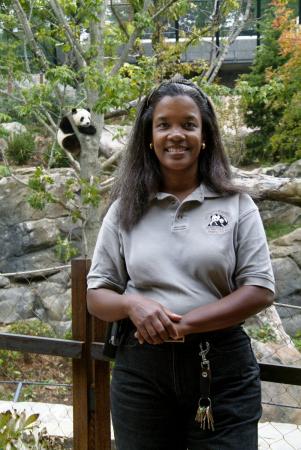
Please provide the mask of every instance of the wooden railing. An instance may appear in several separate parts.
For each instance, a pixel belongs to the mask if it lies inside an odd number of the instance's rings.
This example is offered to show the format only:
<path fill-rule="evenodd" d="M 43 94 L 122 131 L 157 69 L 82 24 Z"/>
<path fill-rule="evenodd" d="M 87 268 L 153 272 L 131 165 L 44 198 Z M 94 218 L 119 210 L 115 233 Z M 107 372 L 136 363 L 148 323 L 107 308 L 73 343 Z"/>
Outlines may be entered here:
<path fill-rule="evenodd" d="M 110 364 L 103 355 L 104 339 L 107 324 L 89 315 L 86 306 L 86 279 L 90 264 L 90 260 L 82 259 L 73 259 L 72 264 L 72 340 L 68 340 L 0 333 L 0 349 L 4 349 L 32 353 L 44 354 L 72 358 L 73 388 L 73 450 L 111 450 L 109 386 L 110 380 Z M 301 385 L 301 367 L 292 367 L 280 365 L 260 364 L 261 374 L 261 380 L 286 384 Z"/>

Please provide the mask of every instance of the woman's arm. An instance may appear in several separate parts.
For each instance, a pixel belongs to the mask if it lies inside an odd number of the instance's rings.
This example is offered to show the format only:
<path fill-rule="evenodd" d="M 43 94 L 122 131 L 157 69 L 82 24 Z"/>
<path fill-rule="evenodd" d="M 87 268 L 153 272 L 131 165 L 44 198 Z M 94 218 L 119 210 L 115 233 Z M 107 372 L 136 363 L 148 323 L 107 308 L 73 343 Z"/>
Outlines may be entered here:
<path fill-rule="evenodd" d="M 103 320 L 111 322 L 127 318 L 130 318 L 133 323 L 136 327 L 140 337 L 141 342 L 145 341 L 154 344 L 158 344 L 163 342 L 170 337 L 178 338 L 178 334 L 175 323 L 181 320 L 181 316 L 173 313 L 154 300 L 148 299 L 140 295 L 119 294 L 109 289 L 102 288 L 98 289 L 88 289 L 87 298 L 87 303 L 88 311 L 93 315 Z"/>
<path fill-rule="evenodd" d="M 244 285 L 225 297 L 212 304 L 205 305 L 192 310 L 185 314 L 176 326 L 179 335 L 183 336 L 187 334 L 202 332 L 207 332 L 227 328 L 240 323 L 249 317 L 272 305 L 274 296 L 270 290 L 262 287 L 248 285 Z"/>

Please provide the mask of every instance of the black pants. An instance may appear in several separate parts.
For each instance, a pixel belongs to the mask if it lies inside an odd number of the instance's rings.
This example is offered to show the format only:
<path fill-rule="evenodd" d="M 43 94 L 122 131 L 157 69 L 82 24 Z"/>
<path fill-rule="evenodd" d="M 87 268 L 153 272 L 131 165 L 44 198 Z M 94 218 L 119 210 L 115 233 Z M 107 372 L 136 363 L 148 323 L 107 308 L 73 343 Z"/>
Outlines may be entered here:
<path fill-rule="evenodd" d="M 250 345 L 250 340 L 240 326 L 230 330 L 189 336 L 185 343 L 166 343 L 159 345 L 139 344 L 131 331 L 118 350 L 111 385 L 112 414 L 116 445 L 119 450 L 258 450 L 258 424 L 261 414 L 261 397 L 259 369 Z M 199 341 L 210 343 L 210 350 L 207 356 L 210 361 L 212 375 L 211 394 L 215 431 L 202 430 L 195 419 L 200 392 L 200 368 Z"/>

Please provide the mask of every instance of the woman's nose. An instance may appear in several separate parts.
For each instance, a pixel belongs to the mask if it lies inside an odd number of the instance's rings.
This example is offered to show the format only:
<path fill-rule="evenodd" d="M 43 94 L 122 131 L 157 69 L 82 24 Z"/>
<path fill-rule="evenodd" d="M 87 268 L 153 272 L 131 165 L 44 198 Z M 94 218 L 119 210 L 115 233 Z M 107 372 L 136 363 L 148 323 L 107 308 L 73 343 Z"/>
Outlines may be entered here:
<path fill-rule="evenodd" d="M 180 127 L 176 126 L 178 127 L 174 127 L 170 128 L 169 132 L 169 136 L 167 137 L 174 139 L 183 139 L 185 137 L 183 131 Z"/>

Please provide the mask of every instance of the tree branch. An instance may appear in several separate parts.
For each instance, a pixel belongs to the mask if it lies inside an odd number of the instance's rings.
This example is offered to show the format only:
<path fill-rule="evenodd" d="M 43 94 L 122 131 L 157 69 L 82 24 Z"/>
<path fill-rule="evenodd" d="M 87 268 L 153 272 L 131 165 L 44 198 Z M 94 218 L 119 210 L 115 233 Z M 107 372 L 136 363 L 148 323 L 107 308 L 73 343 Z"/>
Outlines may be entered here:
<path fill-rule="evenodd" d="M 113 4 L 112 0 L 110 0 L 110 7 L 112 12 L 114 16 L 117 21 L 120 28 L 128 39 L 129 39 L 129 35 L 125 26 L 118 14 L 116 10 L 114 5 Z"/>
<path fill-rule="evenodd" d="M 136 26 L 132 34 L 131 34 L 127 43 L 124 47 L 120 57 L 116 64 L 115 65 L 112 69 L 110 73 L 110 76 L 114 76 L 119 70 L 123 65 L 127 59 L 128 55 L 141 31 L 140 27 L 136 25 Z M 151 4 L 151 0 L 144 0 L 143 10 L 141 11 L 146 12 L 148 8 Z"/>
<path fill-rule="evenodd" d="M 46 57 L 44 53 L 40 47 L 38 45 L 34 36 L 30 25 L 28 21 L 25 13 L 19 1 L 20 0 L 13 0 L 13 3 L 15 11 L 24 31 L 26 40 L 27 40 L 34 53 L 39 59 L 41 63 L 44 70 L 46 71 L 49 67 L 49 65 Z"/>
<path fill-rule="evenodd" d="M 237 27 L 235 27 L 235 22 L 230 34 L 226 40 L 226 44 L 222 44 L 218 56 L 214 59 L 206 73 L 204 78 L 210 83 L 213 82 L 232 44 L 241 32 L 249 16 L 252 4 L 252 0 L 247 0 L 245 11 Z"/>
<path fill-rule="evenodd" d="M 256 199 L 267 200 L 280 201 L 297 206 L 301 206 L 301 178 L 283 178 L 271 176 L 259 173 L 255 171 L 250 172 L 231 167 L 235 184 L 244 188 L 250 195 Z"/>
<path fill-rule="evenodd" d="M 58 21 L 62 26 L 62 27 L 66 33 L 67 39 L 74 51 L 75 57 L 79 67 L 86 67 L 87 64 L 85 59 L 81 48 L 70 27 L 68 22 L 65 17 L 65 15 L 59 3 L 55 0 L 49 0 L 52 9 Z"/>

